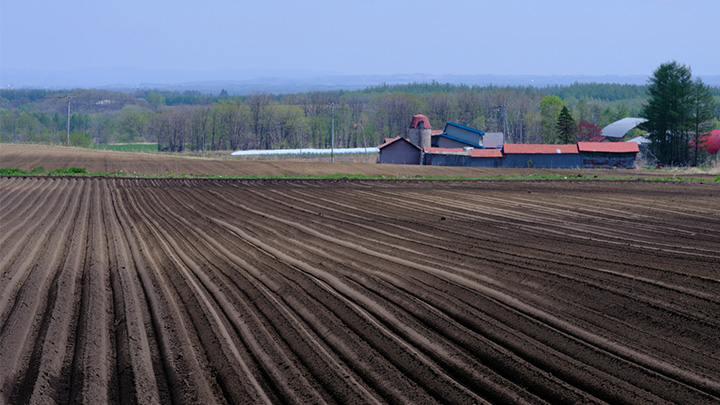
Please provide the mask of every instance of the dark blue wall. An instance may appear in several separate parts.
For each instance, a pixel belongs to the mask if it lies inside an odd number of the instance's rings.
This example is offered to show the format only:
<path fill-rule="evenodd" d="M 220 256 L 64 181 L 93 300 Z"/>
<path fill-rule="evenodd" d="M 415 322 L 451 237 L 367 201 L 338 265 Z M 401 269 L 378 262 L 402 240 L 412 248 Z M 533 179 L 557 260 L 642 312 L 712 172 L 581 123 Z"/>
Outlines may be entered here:
<path fill-rule="evenodd" d="M 456 166 L 479 167 L 502 167 L 502 158 L 474 158 L 468 155 L 433 154 L 424 154 L 424 164 L 434 166 Z"/>
<path fill-rule="evenodd" d="M 627 169 L 636 168 L 636 153 L 583 153 L 583 168 L 623 168 Z"/>
<path fill-rule="evenodd" d="M 565 168 L 569 169 L 576 168 L 635 168 L 636 153 L 585 153 L 581 154 L 506 154 L 501 158 L 474 158 L 468 155 L 444 154 L 423 154 L 423 164 L 431 166 L 499 167 L 512 168 Z M 382 149 L 380 155 L 380 163 L 411 164 L 418 164 L 420 157 L 420 151 L 404 142 L 398 142 Z"/>
<path fill-rule="evenodd" d="M 511 168 L 526 168 L 530 167 L 537 168 L 583 168 L 583 162 L 582 155 L 578 154 L 506 154 L 503 159 L 502 167 Z M 532 161 L 530 166 L 527 161 Z"/>

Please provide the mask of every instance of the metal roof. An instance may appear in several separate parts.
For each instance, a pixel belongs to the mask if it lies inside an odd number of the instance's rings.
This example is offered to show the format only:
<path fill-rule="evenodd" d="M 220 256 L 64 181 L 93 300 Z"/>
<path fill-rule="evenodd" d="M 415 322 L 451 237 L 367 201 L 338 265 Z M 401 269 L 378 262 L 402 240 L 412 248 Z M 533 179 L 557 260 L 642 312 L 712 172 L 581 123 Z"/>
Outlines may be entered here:
<path fill-rule="evenodd" d="M 578 148 L 580 152 L 595 152 L 618 153 L 637 153 L 639 150 L 638 143 L 634 142 L 578 142 Z"/>
<path fill-rule="evenodd" d="M 435 136 L 442 137 L 448 139 L 458 142 L 466 144 L 469 146 L 477 148 L 484 148 L 483 146 L 478 144 L 461 139 L 443 133 L 436 135 L 432 135 Z"/>
<path fill-rule="evenodd" d="M 501 158 L 503 157 L 502 151 L 501 149 L 472 149 L 471 152 L 471 157 L 496 158 L 494 157 Z"/>
<path fill-rule="evenodd" d="M 551 144 L 504 144 L 503 151 L 506 154 L 579 154 L 577 145 L 573 144 L 568 145 L 566 144 L 559 145 Z"/>
<path fill-rule="evenodd" d="M 406 142 L 414 147 L 418 149 L 420 149 L 420 147 L 411 143 L 408 139 L 404 138 L 399 137 L 399 136 L 388 140 L 387 137 L 385 141 L 385 142 L 377 147 L 378 149 L 379 150 L 401 140 Z"/>
<path fill-rule="evenodd" d="M 602 136 L 613 138 L 620 138 L 624 137 L 627 132 L 648 120 L 641 118 L 628 117 L 614 122 L 607 126 L 602 129 Z"/>
<path fill-rule="evenodd" d="M 469 151 L 463 148 L 450 148 L 428 147 L 424 147 L 424 152 L 428 154 L 468 154 Z"/>
<path fill-rule="evenodd" d="M 485 132 L 480 130 L 469 127 L 453 122 L 448 122 L 445 127 L 445 132 L 447 132 L 447 127 L 449 126 L 453 126 L 459 128 L 476 133 L 481 136 L 485 136 Z"/>

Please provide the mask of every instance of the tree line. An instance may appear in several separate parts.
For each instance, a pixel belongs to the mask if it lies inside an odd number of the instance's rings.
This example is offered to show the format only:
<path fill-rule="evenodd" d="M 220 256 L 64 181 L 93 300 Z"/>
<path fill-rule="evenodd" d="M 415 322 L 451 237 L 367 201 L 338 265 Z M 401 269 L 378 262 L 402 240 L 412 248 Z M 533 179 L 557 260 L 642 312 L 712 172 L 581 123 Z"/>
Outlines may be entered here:
<path fill-rule="evenodd" d="M 70 131 L 75 144 L 158 142 L 158 150 L 178 152 L 184 151 L 330 147 L 331 123 L 334 115 L 335 147 L 377 146 L 387 137 L 404 136 L 411 117 L 418 113 L 426 114 L 434 129 L 441 129 L 450 121 L 489 132 L 506 132 L 506 143 L 555 143 L 591 139 L 603 127 L 618 119 L 640 115 L 649 86 L 589 83 L 541 88 L 526 87 L 470 86 L 432 82 L 398 85 L 382 85 L 355 91 L 321 91 L 292 94 L 255 94 L 235 96 L 223 92 L 213 95 L 194 91 L 178 92 L 143 90 L 127 93 L 96 89 L 64 91 L 26 90 L 0 90 L 0 138 L 5 142 L 64 142 L 67 128 L 67 104 L 70 104 Z M 557 120 L 565 109 L 562 127 Z"/>

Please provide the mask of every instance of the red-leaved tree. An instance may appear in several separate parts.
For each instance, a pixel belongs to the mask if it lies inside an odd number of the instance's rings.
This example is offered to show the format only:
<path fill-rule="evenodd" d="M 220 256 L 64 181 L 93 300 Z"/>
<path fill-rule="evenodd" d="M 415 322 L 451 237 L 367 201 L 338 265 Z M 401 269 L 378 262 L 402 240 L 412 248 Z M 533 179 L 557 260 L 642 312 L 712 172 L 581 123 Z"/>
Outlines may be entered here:
<path fill-rule="evenodd" d="M 586 142 L 592 140 L 593 138 L 597 138 L 601 136 L 602 132 L 600 127 L 587 121 L 580 121 L 578 125 L 578 134 L 577 139 L 581 142 Z"/>
<path fill-rule="evenodd" d="M 714 130 L 704 134 L 700 138 L 699 146 L 701 150 L 711 154 L 717 154 L 720 150 L 720 130 Z"/>

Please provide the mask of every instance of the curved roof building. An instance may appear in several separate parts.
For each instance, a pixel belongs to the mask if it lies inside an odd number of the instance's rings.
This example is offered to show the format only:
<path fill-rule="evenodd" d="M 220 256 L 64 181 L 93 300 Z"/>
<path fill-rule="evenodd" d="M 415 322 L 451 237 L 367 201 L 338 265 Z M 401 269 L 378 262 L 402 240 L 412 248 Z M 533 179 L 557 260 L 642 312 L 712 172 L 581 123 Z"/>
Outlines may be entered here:
<path fill-rule="evenodd" d="M 639 125 L 647 121 L 646 119 L 642 118 L 638 118 L 628 117 L 614 122 L 607 126 L 602 129 L 602 136 L 609 138 L 614 138 L 616 139 L 623 138 L 627 132 Z"/>

